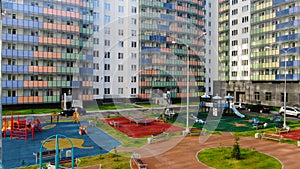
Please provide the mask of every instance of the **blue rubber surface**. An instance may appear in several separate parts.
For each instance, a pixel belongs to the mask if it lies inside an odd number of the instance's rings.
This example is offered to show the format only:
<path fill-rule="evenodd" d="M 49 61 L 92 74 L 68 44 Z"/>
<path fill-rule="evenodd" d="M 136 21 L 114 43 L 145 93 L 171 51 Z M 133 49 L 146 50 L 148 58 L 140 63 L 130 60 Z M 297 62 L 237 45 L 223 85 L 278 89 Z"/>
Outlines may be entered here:
<path fill-rule="evenodd" d="M 51 136 L 58 134 L 63 135 L 69 138 L 78 138 L 84 140 L 83 147 L 94 147 L 84 149 L 78 148 L 74 148 L 74 158 L 81 157 L 90 156 L 100 154 L 104 154 L 110 151 L 116 147 L 122 145 L 119 141 L 109 135 L 96 127 L 89 126 L 87 121 L 83 121 L 79 123 L 65 122 L 56 123 L 56 125 L 54 128 L 43 130 L 39 132 L 35 132 L 34 140 L 31 137 L 31 132 L 27 141 L 23 140 L 14 139 L 10 140 L 9 136 L 5 139 L 2 140 L 3 144 L 3 163 L 6 168 L 14 168 L 23 166 L 27 166 L 36 164 L 36 159 L 33 153 L 39 152 L 42 144 L 42 141 Z M 80 125 L 88 125 L 88 135 L 79 135 L 78 131 Z M 43 159 L 43 163 L 50 161 L 54 161 L 54 157 Z M 63 158 L 66 154 L 66 149 L 61 153 Z M 43 151 L 47 149 L 42 148 Z M 49 125 L 48 123 L 43 125 Z"/>

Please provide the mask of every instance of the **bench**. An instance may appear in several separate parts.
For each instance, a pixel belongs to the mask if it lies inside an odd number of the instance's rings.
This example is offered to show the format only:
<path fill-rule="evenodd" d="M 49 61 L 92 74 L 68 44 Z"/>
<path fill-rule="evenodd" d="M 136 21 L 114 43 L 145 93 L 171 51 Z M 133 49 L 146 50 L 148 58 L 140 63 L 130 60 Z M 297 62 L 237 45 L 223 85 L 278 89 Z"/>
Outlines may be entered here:
<path fill-rule="evenodd" d="M 72 158 L 70 157 L 64 157 L 59 160 L 59 164 L 64 164 L 72 162 Z M 55 161 L 50 161 L 51 166 L 52 165 L 55 165 Z M 74 158 L 74 164 L 76 162 L 76 158 Z"/>
<path fill-rule="evenodd" d="M 156 141 L 158 141 L 166 139 L 168 137 L 168 133 L 164 132 L 157 134 L 153 134 L 151 138 L 148 138 L 148 143 L 150 144 Z"/>
<path fill-rule="evenodd" d="M 265 128 L 269 125 L 267 123 L 259 122 L 257 123 L 253 123 L 253 128 L 257 129 L 261 128 Z"/>
<path fill-rule="evenodd" d="M 290 127 L 282 128 L 284 127 L 275 127 L 276 133 L 280 134 L 281 133 L 288 133 L 290 131 Z"/>
<path fill-rule="evenodd" d="M 281 142 L 283 138 L 283 136 L 279 134 L 273 133 L 266 133 L 266 132 L 262 134 L 262 139 L 268 139 L 277 141 Z"/>
<path fill-rule="evenodd" d="M 200 135 L 202 130 L 199 128 L 190 128 L 188 133 L 190 136 L 195 135 Z"/>
<path fill-rule="evenodd" d="M 50 158 L 55 157 L 56 153 L 56 150 L 51 150 L 47 151 L 43 151 L 42 154 L 42 158 Z M 37 164 L 40 157 L 40 152 L 36 152 L 38 153 L 33 153 L 33 155 L 34 155 L 36 160 L 36 164 Z M 61 154 L 62 150 L 59 150 L 59 156 L 61 159 Z"/>
<path fill-rule="evenodd" d="M 138 167 L 138 169 L 147 169 L 147 167 L 148 165 L 144 163 L 143 162 L 141 159 L 139 154 L 135 153 L 134 153 L 131 158 L 132 165 L 134 165 Z"/>

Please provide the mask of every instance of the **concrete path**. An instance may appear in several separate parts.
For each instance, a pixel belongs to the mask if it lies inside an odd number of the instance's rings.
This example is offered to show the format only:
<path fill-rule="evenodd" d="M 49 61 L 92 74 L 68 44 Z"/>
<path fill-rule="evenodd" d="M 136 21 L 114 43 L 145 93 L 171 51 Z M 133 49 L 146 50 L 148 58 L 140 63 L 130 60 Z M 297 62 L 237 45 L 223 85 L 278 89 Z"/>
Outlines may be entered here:
<path fill-rule="evenodd" d="M 197 157 L 197 153 L 202 150 L 208 148 L 223 146 L 232 146 L 234 143 L 234 136 L 227 132 L 223 132 L 222 135 L 212 135 L 209 137 L 202 137 L 192 136 L 173 138 L 168 140 L 146 145 L 141 148 L 136 148 L 136 149 L 120 147 L 117 149 L 121 149 L 141 154 L 142 159 L 144 163 L 148 164 L 148 169 L 197 169 L 201 168 L 205 169 L 209 167 L 198 161 Z M 283 168 L 288 169 L 299 169 L 300 164 L 300 160 L 298 160 L 300 156 L 300 148 L 294 145 L 276 142 L 277 141 L 264 140 L 247 137 L 240 137 L 240 146 L 243 148 L 247 148 L 255 150 L 277 158 L 283 165 Z M 204 140 L 207 138 L 205 142 Z"/>

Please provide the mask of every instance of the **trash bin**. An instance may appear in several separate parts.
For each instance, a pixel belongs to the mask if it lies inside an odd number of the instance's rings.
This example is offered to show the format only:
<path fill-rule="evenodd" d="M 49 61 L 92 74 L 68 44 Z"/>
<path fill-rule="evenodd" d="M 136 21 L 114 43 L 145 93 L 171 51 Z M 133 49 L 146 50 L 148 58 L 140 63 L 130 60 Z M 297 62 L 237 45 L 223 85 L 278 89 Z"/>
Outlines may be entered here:
<path fill-rule="evenodd" d="M 255 133 L 255 138 L 259 138 L 259 133 Z"/>
<path fill-rule="evenodd" d="M 152 142 L 152 138 L 147 138 L 148 144 L 151 144 Z"/>

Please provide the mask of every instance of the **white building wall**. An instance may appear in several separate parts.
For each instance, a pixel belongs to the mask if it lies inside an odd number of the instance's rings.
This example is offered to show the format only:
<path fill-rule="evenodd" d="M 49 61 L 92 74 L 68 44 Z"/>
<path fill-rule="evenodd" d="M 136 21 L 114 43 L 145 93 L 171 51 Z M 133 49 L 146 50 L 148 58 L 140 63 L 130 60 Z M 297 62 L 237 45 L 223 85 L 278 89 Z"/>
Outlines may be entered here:
<path fill-rule="evenodd" d="M 99 32 L 95 32 L 94 37 L 95 38 L 99 39 L 99 44 L 94 44 L 94 51 L 99 51 L 99 57 L 94 57 L 94 63 L 100 65 L 99 71 L 94 69 L 94 76 L 99 76 L 99 82 L 94 82 L 94 88 L 99 89 L 99 93 L 94 95 L 94 99 L 115 98 L 131 98 L 131 93 L 133 87 L 138 91 L 138 79 L 137 75 L 138 69 L 138 3 L 133 1 L 107 0 L 105 1 L 100 1 L 99 7 L 94 6 L 94 11 L 99 14 L 99 19 L 95 20 L 95 25 L 99 25 Z M 105 65 L 109 65 L 109 70 L 105 70 Z M 136 76 L 136 81 L 132 81 L 132 76 Z M 132 48 L 132 43 L 136 42 L 136 46 Z M 109 53 L 109 57 L 105 57 L 105 53 Z M 132 53 L 136 53 L 136 57 L 132 57 Z M 136 31 L 135 36 L 133 36 L 133 30 Z M 136 67 L 136 69 L 132 69 L 132 67 Z M 110 44 L 108 46 L 105 42 Z M 107 80 L 108 76 L 110 80 Z"/>
<path fill-rule="evenodd" d="M 230 59 L 230 71 L 229 76 L 230 74 L 230 80 L 250 80 L 250 40 L 251 42 L 250 36 L 251 26 L 250 28 L 251 19 L 250 10 L 251 6 L 250 4 L 250 0 L 246 0 L 242 1 L 236 1 L 239 3 L 233 4 L 234 0 L 230 2 L 230 19 L 229 23 L 230 27 L 230 53 L 229 51 Z M 247 43 L 243 43 L 243 39 L 248 39 Z M 237 51 L 237 55 L 235 57 L 233 54 L 234 51 Z M 237 30 L 238 33 L 235 35 L 232 33 Z M 235 41 L 237 41 L 237 45 L 232 44 Z M 237 24 L 232 23 L 237 20 Z M 235 73 L 236 71 L 236 75 L 234 75 Z M 233 12 L 236 11 L 237 9 L 237 12 Z"/>
<path fill-rule="evenodd" d="M 207 0 L 206 5 L 206 14 L 205 18 L 206 22 L 206 42 L 205 46 L 206 54 L 205 53 L 206 61 L 205 65 L 206 69 L 206 71 L 205 78 L 206 76 L 205 84 L 205 88 L 206 94 L 211 95 L 216 95 L 216 93 L 213 93 L 213 81 L 218 80 L 218 24 L 215 23 L 218 23 L 218 3 L 215 2 L 215 0 Z"/>

